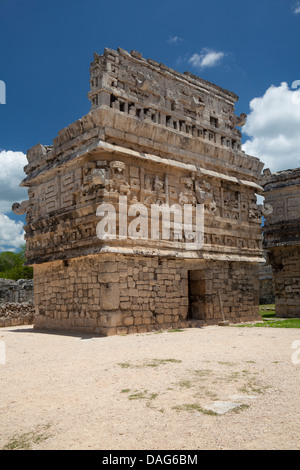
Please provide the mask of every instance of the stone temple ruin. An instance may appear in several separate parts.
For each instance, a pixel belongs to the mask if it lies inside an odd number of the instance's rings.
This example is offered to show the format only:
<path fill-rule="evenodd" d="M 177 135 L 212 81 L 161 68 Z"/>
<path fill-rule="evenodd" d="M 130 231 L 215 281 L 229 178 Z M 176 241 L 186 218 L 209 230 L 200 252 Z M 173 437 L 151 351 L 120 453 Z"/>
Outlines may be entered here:
<path fill-rule="evenodd" d="M 51 145 L 37 144 L 27 152 L 26 177 L 21 185 L 28 188 L 29 200 L 13 206 L 16 213 L 26 213 L 27 264 L 34 267 L 34 294 L 36 309 L 35 326 L 39 328 L 72 329 L 106 335 L 149 331 L 155 329 L 217 323 L 225 319 L 233 322 L 257 320 L 259 307 L 258 265 L 263 262 L 261 217 L 265 210 L 264 206 L 257 206 L 256 195 L 264 192 L 260 184 L 263 165 L 259 159 L 245 154 L 241 149 L 241 134 L 238 128 L 244 124 L 246 115 L 234 115 L 234 106 L 238 99 L 236 95 L 187 72 L 182 74 L 150 59 L 145 60 L 139 52 L 105 49 L 103 55 L 95 54 L 90 69 L 91 90 L 88 95 L 92 105 L 89 113 L 58 132 Z M 169 237 L 165 236 L 163 223 L 153 232 L 148 218 L 152 205 L 182 208 L 186 205 L 192 207 L 192 230 L 197 220 L 196 206 L 204 207 L 204 235 L 201 248 L 195 250 L 188 232 L 180 231 L 180 225 L 171 212 Z M 111 221 L 116 223 L 115 235 L 101 239 L 96 233 L 105 213 L 98 210 L 103 203 L 116 208 Z M 136 227 L 136 239 L 128 236 L 129 224 Z"/>
<path fill-rule="evenodd" d="M 268 252 L 268 256 L 269 262 L 272 267 L 276 309 L 276 316 L 281 317 L 300 317 L 300 167 L 292 170 L 281 171 L 273 174 L 265 172 L 265 180 L 263 184 L 265 191 L 265 202 L 273 207 L 273 212 L 266 219 L 264 231 L 264 244 Z"/>
<path fill-rule="evenodd" d="M 35 310 L 33 299 L 33 281 L 29 280 L 21 279 L 17 281 L 0 278 L 0 327 L 15 326 L 33 323 Z"/>

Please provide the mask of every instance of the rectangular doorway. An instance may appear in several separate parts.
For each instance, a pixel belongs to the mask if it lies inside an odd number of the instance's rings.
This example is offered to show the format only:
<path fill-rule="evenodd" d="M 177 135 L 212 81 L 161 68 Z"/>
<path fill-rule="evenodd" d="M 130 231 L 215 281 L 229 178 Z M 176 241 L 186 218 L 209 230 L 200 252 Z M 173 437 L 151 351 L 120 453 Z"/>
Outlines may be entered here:
<path fill-rule="evenodd" d="M 188 318 L 195 320 L 205 320 L 207 308 L 206 307 L 206 283 L 205 270 L 203 269 L 201 270 L 194 270 L 188 271 L 188 280 L 189 302 L 189 309 Z"/>

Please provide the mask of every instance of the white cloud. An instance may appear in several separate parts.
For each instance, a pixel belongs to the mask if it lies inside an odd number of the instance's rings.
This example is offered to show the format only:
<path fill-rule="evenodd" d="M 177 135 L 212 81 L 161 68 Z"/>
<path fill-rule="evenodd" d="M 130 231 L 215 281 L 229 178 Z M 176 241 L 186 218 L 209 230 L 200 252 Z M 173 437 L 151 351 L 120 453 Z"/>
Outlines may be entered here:
<path fill-rule="evenodd" d="M 202 68 L 212 67 L 218 65 L 225 55 L 225 53 L 220 51 L 215 51 L 210 49 L 204 48 L 201 52 L 200 54 L 196 53 L 189 59 L 189 62 L 193 67 L 198 68 Z"/>
<path fill-rule="evenodd" d="M 0 175 L 0 213 L 7 213 L 11 211 L 11 207 L 14 202 L 20 202 L 23 200 L 27 199 L 27 189 L 18 187 L 26 175 L 23 170 L 24 166 L 28 163 L 25 154 L 22 152 L 7 151 L 3 150 L 0 153 L 0 166 L 1 170 Z"/>
<path fill-rule="evenodd" d="M 295 14 L 299 14 L 300 12 L 300 3 L 298 2 L 294 7 L 294 12 Z"/>
<path fill-rule="evenodd" d="M 183 41 L 183 39 L 177 36 L 170 36 L 168 40 L 166 41 L 170 44 L 177 44 Z"/>
<path fill-rule="evenodd" d="M 288 84 L 284 82 L 279 86 L 271 86 L 262 97 L 254 98 L 250 103 L 250 107 L 251 111 L 244 126 L 243 131 L 246 135 L 250 137 L 243 146 L 243 150 L 248 154 L 258 157 L 265 163 L 265 168 L 270 168 L 272 172 L 300 167 L 300 90 L 293 90 L 289 89 Z M 297 86 L 292 84 L 293 89 Z"/>
<path fill-rule="evenodd" d="M 0 214 L 0 251 L 13 251 L 20 247 L 20 246 L 24 244 L 24 237 L 23 222 L 16 222 L 8 217 L 8 216 L 4 214 Z"/>

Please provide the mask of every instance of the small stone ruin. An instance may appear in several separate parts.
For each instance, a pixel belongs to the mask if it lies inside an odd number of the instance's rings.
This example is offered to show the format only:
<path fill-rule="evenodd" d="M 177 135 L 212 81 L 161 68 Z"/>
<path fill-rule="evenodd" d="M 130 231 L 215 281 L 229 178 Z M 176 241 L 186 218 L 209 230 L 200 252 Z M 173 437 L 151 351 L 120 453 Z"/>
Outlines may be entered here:
<path fill-rule="evenodd" d="M 149 331 L 156 329 L 212 324 L 225 320 L 232 322 L 251 321 L 259 318 L 259 264 L 264 263 L 261 221 L 268 207 L 257 205 L 256 194 L 263 194 L 261 183 L 263 162 L 242 152 L 240 127 L 245 123 L 245 115 L 236 116 L 234 112 L 238 97 L 233 93 L 187 72 L 182 74 L 135 51 L 105 49 L 103 55 L 95 54 L 90 69 L 90 112 L 59 132 L 51 145 L 37 144 L 27 152 L 26 177 L 21 185 L 28 188 L 29 200 L 13 206 L 17 214 L 26 213 L 26 247 L 27 264 L 34 267 L 35 328 L 69 329 L 106 335 Z M 183 223 L 185 207 L 189 207 L 190 224 Z M 197 232 L 198 221 L 203 222 L 203 232 Z M 98 235 L 106 227 L 108 237 Z"/>

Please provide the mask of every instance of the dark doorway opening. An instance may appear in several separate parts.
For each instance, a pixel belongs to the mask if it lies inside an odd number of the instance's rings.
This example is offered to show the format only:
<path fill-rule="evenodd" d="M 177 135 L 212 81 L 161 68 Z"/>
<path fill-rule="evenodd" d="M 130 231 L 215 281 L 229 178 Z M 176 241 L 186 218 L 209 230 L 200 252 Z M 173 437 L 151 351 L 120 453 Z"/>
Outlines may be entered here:
<path fill-rule="evenodd" d="M 203 320 L 206 318 L 206 285 L 205 270 L 192 270 L 188 272 L 188 282 L 189 300 L 189 304 L 188 319 Z"/>

